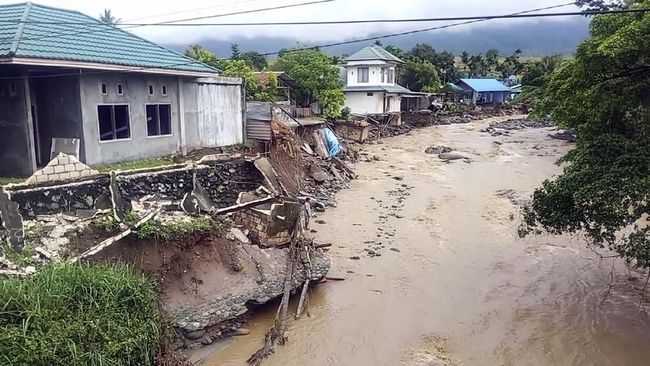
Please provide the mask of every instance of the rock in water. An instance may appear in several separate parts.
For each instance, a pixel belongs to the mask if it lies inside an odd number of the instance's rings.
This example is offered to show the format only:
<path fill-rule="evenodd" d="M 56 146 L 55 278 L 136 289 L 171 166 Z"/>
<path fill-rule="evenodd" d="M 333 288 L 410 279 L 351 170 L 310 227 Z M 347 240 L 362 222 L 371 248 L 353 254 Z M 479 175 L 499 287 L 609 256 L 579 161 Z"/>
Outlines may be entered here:
<path fill-rule="evenodd" d="M 466 159 L 467 159 L 467 157 L 459 153 L 455 152 L 449 152 L 447 153 L 442 153 L 437 156 L 442 160 L 449 161 L 455 160 Z"/>
<path fill-rule="evenodd" d="M 436 154 L 449 153 L 453 151 L 450 147 L 444 146 L 429 146 L 425 151 L 426 154 Z"/>
<path fill-rule="evenodd" d="M 250 330 L 249 330 L 245 328 L 239 328 L 235 330 L 234 330 L 232 334 L 234 336 L 245 336 L 250 334 L 251 333 Z"/>

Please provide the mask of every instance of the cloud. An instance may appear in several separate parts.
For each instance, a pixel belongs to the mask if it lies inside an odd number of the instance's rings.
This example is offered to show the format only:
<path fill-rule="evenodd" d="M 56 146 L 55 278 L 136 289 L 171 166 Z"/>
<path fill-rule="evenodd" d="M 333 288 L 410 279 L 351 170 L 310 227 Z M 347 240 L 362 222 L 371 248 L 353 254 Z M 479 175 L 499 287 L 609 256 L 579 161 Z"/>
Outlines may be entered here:
<path fill-rule="evenodd" d="M 201 22 L 252 22 L 367 19 L 494 15 L 509 13 L 563 3 L 559 0 L 552 2 L 545 0 L 503 0 L 488 2 L 484 0 L 447 1 L 437 0 L 336 0 L 327 3 L 263 12 L 201 20 Z M 193 27 L 189 28 L 167 27 L 137 27 L 129 30 L 154 41 L 169 44 L 186 44 L 209 39 L 222 40 L 237 40 L 261 37 L 278 37 L 289 38 L 308 43 L 316 43 L 361 38 L 370 34 L 397 32 L 440 25 L 444 23 L 415 23 L 385 24 L 375 23 L 361 25 L 234 27 Z M 115 16 L 126 22 L 156 22 L 226 13 L 291 4 L 297 4 L 307 0 L 198 0 L 186 0 L 182 2 L 117 0 L 108 0 L 101 2 L 81 0 L 39 0 L 41 4 L 77 10 L 95 17 L 105 8 L 110 8 Z M 497 23 L 523 22 L 519 20 L 502 20 Z M 474 26 L 464 26 L 456 29 L 466 31 Z M 151 17 L 159 14 L 170 14 L 165 16 Z M 574 9 L 570 6 L 561 10 Z M 199 9 L 190 11 L 184 9 Z"/>

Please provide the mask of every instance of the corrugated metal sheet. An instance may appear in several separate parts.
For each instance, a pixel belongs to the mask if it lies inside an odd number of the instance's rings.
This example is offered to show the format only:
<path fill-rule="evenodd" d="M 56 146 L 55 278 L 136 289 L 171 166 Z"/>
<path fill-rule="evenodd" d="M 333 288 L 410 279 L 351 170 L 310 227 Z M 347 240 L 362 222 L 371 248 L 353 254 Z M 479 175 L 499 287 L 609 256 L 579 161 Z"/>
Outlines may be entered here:
<path fill-rule="evenodd" d="M 205 83 L 199 83 L 198 88 L 198 127 L 200 143 L 203 146 L 213 146 L 215 147 L 239 144 L 244 142 L 244 123 L 243 119 L 242 90 L 241 85 L 229 85 Z"/>
<path fill-rule="evenodd" d="M 248 119 L 246 127 L 246 134 L 248 139 L 262 140 L 267 141 L 271 141 L 271 126 L 270 121 L 264 121 L 252 119 Z"/>
<path fill-rule="evenodd" d="M 497 80 L 495 79 L 460 79 L 460 81 L 464 83 L 474 90 L 478 92 L 485 92 L 510 91 L 510 88 L 506 86 Z"/>
<path fill-rule="evenodd" d="M 271 109 L 272 108 L 271 103 L 265 102 L 246 102 L 247 115 L 247 119 L 250 120 L 271 121 L 272 114 Z"/>

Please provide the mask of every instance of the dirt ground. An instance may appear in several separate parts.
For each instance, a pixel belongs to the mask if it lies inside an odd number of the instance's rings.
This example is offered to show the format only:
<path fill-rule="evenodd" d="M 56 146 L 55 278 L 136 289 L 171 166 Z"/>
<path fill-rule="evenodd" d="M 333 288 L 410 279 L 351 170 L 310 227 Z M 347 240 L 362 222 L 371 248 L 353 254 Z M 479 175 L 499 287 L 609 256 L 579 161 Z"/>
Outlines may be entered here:
<path fill-rule="evenodd" d="M 338 207 L 319 216 L 320 223 L 315 225 L 317 241 L 336 243 L 329 254 L 333 258 L 332 276 L 347 278 L 342 282 L 330 282 L 317 287 L 312 294 L 309 317 L 290 324 L 288 345 L 278 348 L 265 365 L 520 365 L 645 365 L 650 355 L 650 320 L 639 307 L 640 296 L 629 283 L 638 281 L 638 275 L 627 271 L 621 263 L 604 260 L 585 248 L 585 242 L 579 237 L 541 235 L 521 239 L 516 235 L 520 217 L 519 206 L 541 182 L 561 172 L 554 162 L 571 148 L 569 143 L 549 139 L 550 128 L 526 129 L 495 137 L 480 130 L 499 118 L 458 125 L 429 127 L 366 146 L 362 152 L 376 160 L 357 164 L 358 178 L 349 189 L 338 193 Z M 251 335 L 233 340 L 204 363 L 209 366 L 240 365 L 259 347 L 274 315 L 274 309 L 250 322 Z M 446 145 L 468 158 L 446 163 L 424 150 L 433 145 Z"/>

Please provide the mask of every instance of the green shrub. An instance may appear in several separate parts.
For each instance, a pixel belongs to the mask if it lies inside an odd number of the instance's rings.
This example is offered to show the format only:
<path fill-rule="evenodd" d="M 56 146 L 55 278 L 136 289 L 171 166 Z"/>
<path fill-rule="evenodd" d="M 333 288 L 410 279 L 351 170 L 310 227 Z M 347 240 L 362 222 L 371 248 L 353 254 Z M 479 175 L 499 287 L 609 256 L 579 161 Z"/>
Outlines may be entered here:
<path fill-rule="evenodd" d="M 160 320 L 156 305 L 156 292 L 152 281 L 134 274 L 130 268 L 120 265 L 101 265 L 64 264 L 47 267 L 32 277 L 25 279 L 5 279 L 0 282 L 0 365 L 152 365 L 160 334 Z"/>
<path fill-rule="evenodd" d="M 138 238 L 142 240 L 150 239 L 154 239 L 162 241 L 181 238 L 185 235 L 189 235 L 195 233 L 208 232 L 216 225 L 212 219 L 205 217 L 199 217 L 197 218 L 191 218 L 188 220 L 183 220 L 161 223 L 151 220 L 145 223 L 137 229 Z"/>

